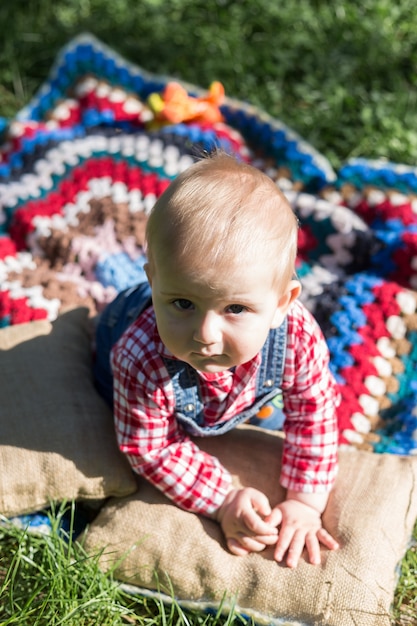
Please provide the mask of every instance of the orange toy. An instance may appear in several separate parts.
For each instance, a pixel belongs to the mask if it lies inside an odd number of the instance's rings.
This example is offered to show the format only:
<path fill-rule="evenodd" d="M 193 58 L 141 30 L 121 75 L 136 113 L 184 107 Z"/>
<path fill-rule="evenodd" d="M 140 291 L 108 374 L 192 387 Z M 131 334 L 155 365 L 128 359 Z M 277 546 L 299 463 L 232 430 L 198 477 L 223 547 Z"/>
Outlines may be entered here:
<path fill-rule="evenodd" d="M 175 82 L 169 82 L 166 86 L 162 94 L 156 93 L 151 94 L 148 99 L 148 103 L 155 116 L 155 120 L 163 123 L 198 122 L 214 123 L 223 121 L 223 117 L 219 108 L 224 98 L 224 89 L 222 84 L 215 80 L 210 86 L 207 96 L 201 97 L 196 97 L 190 96 L 184 88 L 179 84 Z"/>

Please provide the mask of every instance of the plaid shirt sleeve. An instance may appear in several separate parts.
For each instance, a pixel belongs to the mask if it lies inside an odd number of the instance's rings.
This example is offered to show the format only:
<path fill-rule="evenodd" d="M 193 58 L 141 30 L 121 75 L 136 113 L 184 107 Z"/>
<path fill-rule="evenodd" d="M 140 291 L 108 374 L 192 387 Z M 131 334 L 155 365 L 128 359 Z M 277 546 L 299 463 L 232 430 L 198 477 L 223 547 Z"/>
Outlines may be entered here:
<path fill-rule="evenodd" d="M 116 434 L 120 449 L 127 457 L 134 471 L 148 480 L 180 507 L 189 511 L 209 515 L 220 507 L 231 485 L 231 476 L 216 458 L 200 450 L 178 426 L 174 416 L 175 402 L 169 377 L 164 364 L 154 345 L 154 327 L 151 314 L 146 313 L 140 317 L 140 325 L 134 323 L 125 333 L 113 349 L 111 359 L 114 378 L 114 407 Z"/>
<path fill-rule="evenodd" d="M 316 321 L 300 302 L 296 301 L 291 308 L 288 318 L 288 337 L 283 384 L 284 410 L 286 417 L 284 428 L 286 436 L 280 482 L 285 488 L 306 493 L 328 493 L 336 480 L 337 469 L 338 432 L 336 410 L 340 400 L 336 383 L 328 367 L 329 357 L 327 346 L 321 331 Z"/>

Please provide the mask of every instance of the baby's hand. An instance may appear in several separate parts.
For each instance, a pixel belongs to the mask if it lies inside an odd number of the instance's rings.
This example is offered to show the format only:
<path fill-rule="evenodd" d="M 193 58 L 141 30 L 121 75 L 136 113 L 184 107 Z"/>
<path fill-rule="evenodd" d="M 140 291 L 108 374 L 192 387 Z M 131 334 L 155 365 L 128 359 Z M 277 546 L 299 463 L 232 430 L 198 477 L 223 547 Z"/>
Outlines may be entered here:
<path fill-rule="evenodd" d="M 243 488 L 234 490 L 228 493 L 223 504 L 215 514 L 215 518 L 220 524 L 224 533 L 229 550 L 234 554 L 240 556 L 252 552 L 260 552 L 268 545 L 276 544 L 278 533 L 276 524 L 266 523 L 263 518 L 271 514 L 271 508 L 267 497 L 261 492 L 253 488 Z"/>
<path fill-rule="evenodd" d="M 320 549 L 320 543 L 332 551 L 338 549 L 339 545 L 335 539 L 322 527 L 321 514 L 318 510 L 304 502 L 288 499 L 275 507 L 265 521 L 275 525 L 280 526 L 278 538 L 274 552 L 274 557 L 279 563 L 283 560 L 285 553 L 288 553 L 286 563 L 291 568 L 296 568 L 304 548 L 306 547 L 309 560 L 311 564 L 320 564 L 321 560 Z"/>

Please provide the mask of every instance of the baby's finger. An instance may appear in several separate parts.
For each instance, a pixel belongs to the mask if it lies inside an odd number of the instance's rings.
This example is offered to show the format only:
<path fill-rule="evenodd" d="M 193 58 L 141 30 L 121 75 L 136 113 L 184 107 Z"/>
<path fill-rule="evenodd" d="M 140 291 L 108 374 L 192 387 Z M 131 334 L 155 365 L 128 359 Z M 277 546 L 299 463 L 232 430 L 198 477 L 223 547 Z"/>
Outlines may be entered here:
<path fill-rule="evenodd" d="M 239 556 L 243 556 L 249 553 L 250 551 L 251 550 L 244 548 L 236 539 L 232 539 L 232 538 L 227 540 L 227 544 L 228 548 L 232 554 Z"/>
<path fill-rule="evenodd" d="M 340 547 L 338 542 L 323 528 L 320 528 L 317 533 L 317 537 L 320 542 L 321 543 L 326 547 L 331 550 L 336 550 Z"/>
<path fill-rule="evenodd" d="M 277 533 L 273 533 L 275 534 L 263 535 L 258 535 L 251 537 L 260 543 L 264 544 L 266 546 L 275 545 L 277 541 Z"/>
<path fill-rule="evenodd" d="M 290 527 L 286 526 L 281 529 L 279 533 L 275 551 L 274 552 L 274 557 L 276 561 L 280 562 L 283 560 L 284 556 L 293 540 L 294 530 Z"/>
<path fill-rule="evenodd" d="M 247 554 L 250 552 L 261 552 L 266 548 L 266 544 L 256 540 L 255 538 L 246 536 L 242 536 L 241 538 L 231 538 L 227 540 L 227 544 L 230 551 L 234 554 L 240 556 Z"/>
<path fill-rule="evenodd" d="M 314 565 L 319 565 L 321 562 L 320 544 L 318 538 L 318 533 L 311 532 L 307 534 L 306 538 L 305 543 L 307 550 L 309 562 Z"/>
<path fill-rule="evenodd" d="M 288 549 L 288 554 L 286 562 L 288 567 L 292 568 L 296 568 L 303 551 L 305 544 L 305 537 L 304 533 L 296 532 L 294 536 Z"/>
<path fill-rule="evenodd" d="M 263 518 L 267 517 L 271 513 L 271 509 L 269 501 L 265 494 L 255 489 L 248 489 L 248 494 L 250 498 L 251 504 L 254 510 Z"/>
<path fill-rule="evenodd" d="M 276 527 L 280 525 L 282 521 L 282 513 L 280 509 L 278 508 L 274 508 L 271 513 L 271 514 L 267 516 L 264 520 L 264 521 L 272 526 Z"/>
<path fill-rule="evenodd" d="M 254 509 L 250 509 L 242 512 L 242 520 L 250 533 L 254 535 L 274 535 L 276 539 L 278 533 L 277 528 L 273 525 L 263 520 Z"/>

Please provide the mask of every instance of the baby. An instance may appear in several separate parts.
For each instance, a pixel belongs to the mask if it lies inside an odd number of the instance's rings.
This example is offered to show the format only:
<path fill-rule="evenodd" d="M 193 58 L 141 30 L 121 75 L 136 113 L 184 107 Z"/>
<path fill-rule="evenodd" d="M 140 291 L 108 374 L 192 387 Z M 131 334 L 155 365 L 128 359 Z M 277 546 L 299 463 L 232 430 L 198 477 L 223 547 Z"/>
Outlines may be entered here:
<path fill-rule="evenodd" d="M 320 544 L 333 551 L 339 547 L 335 539 L 323 528 L 321 518 L 337 473 L 337 426 L 335 410 L 339 400 L 336 385 L 328 367 L 328 349 L 317 323 L 298 299 L 301 284 L 294 279 L 297 244 L 297 221 L 285 197 L 270 178 L 257 169 L 223 153 L 216 153 L 192 165 L 175 179 L 154 206 L 147 224 L 147 282 L 121 294 L 103 311 L 97 331 L 97 358 L 95 371 L 98 387 L 113 405 L 118 443 L 136 473 L 146 478 L 181 508 L 213 518 L 221 525 L 229 551 L 239 556 L 274 545 L 274 559 L 295 568 L 305 547 L 310 563 L 320 564 Z M 192 437 L 219 435 L 244 422 L 262 423 L 257 417 L 261 409 L 282 393 L 283 413 L 278 412 L 269 421 L 286 432 L 280 482 L 286 490 L 286 501 L 271 504 L 263 493 L 253 488 L 233 488 L 229 472 L 212 456 L 199 449 Z"/>

